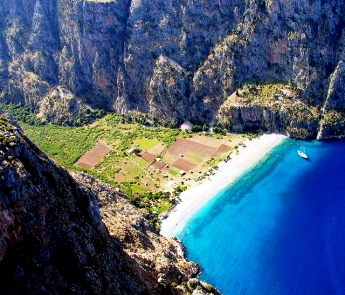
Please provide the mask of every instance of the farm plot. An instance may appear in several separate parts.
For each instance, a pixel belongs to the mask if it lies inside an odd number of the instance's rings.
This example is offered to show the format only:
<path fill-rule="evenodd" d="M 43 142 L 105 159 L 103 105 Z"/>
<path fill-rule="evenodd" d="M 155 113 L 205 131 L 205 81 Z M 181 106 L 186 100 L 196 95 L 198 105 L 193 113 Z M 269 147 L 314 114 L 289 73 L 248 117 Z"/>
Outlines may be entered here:
<path fill-rule="evenodd" d="M 158 169 L 161 170 L 163 170 L 165 168 L 165 164 L 162 162 L 156 162 L 152 164 L 154 165 L 153 166 Z"/>
<path fill-rule="evenodd" d="M 210 156 L 211 156 L 215 153 L 217 149 L 213 147 L 203 144 L 187 139 L 177 138 L 174 144 L 168 149 L 168 153 L 175 155 L 178 155 L 183 154 L 188 151 L 192 151 L 204 154 Z"/>
<path fill-rule="evenodd" d="M 221 156 L 225 153 L 230 150 L 230 147 L 227 145 L 222 144 L 222 145 L 218 147 L 216 151 L 214 152 L 213 157 L 219 157 Z"/>
<path fill-rule="evenodd" d="M 140 156 L 134 155 L 129 158 L 143 169 L 145 169 L 145 168 L 147 165 L 147 161 Z"/>
<path fill-rule="evenodd" d="M 142 152 L 140 155 L 145 161 L 149 163 L 153 161 L 156 157 L 155 155 L 147 152 Z"/>
<path fill-rule="evenodd" d="M 218 158 L 222 156 L 232 148 L 230 147 L 234 145 L 233 140 L 228 137 L 221 139 L 210 137 L 200 136 L 196 136 L 188 139 L 182 138 L 177 138 L 174 144 L 168 149 L 167 153 L 164 158 L 165 161 L 173 167 L 188 172 L 192 170 L 197 167 L 202 170 L 205 168 L 202 168 L 212 163 L 209 161 L 214 161 L 214 158 Z M 237 138 L 234 140 L 237 141 Z"/>
<path fill-rule="evenodd" d="M 164 144 L 160 143 L 158 143 L 147 151 L 145 152 L 141 152 L 140 155 L 142 158 L 143 159 L 149 164 L 157 158 L 160 153 L 164 150 L 165 146 Z M 160 161 L 156 161 L 152 163 L 152 166 L 160 170 L 164 169 L 165 165 L 165 163 Z"/>
<path fill-rule="evenodd" d="M 140 176 L 139 175 L 142 171 L 141 167 L 135 163 L 131 162 L 127 162 L 122 164 L 122 168 L 120 172 L 118 172 L 115 176 L 115 180 L 118 182 L 129 182 L 133 180 L 136 176 Z"/>
<path fill-rule="evenodd" d="M 204 154 L 192 151 L 188 151 L 183 154 L 183 158 L 188 161 L 195 164 L 199 164 L 206 161 L 211 157 Z"/>
<path fill-rule="evenodd" d="M 102 159 L 111 149 L 110 147 L 103 143 L 99 141 L 94 147 L 79 158 L 75 165 L 83 168 L 92 169 L 98 162 L 102 160 Z"/>
<path fill-rule="evenodd" d="M 166 145 L 162 143 L 159 143 L 157 144 L 151 148 L 147 150 L 147 152 L 155 155 L 158 155 L 165 149 Z"/>
<path fill-rule="evenodd" d="M 173 167 L 177 168 L 186 172 L 188 172 L 196 167 L 197 165 L 185 160 L 180 158 L 181 159 L 176 160 L 172 165 Z"/>
<path fill-rule="evenodd" d="M 202 144 L 212 147 L 217 149 L 217 148 L 223 144 L 226 145 L 232 145 L 233 143 L 233 141 L 237 141 L 237 139 L 241 141 L 243 140 L 242 136 L 234 135 L 232 135 L 230 139 L 229 135 L 223 138 L 216 138 L 211 136 L 197 135 L 193 135 L 193 137 L 189 138 L 188 139 L 188 140 Z"/>
<path fill-rule="evenodd" d="M 145 150 L 149 152 L 151 152 L 147 150 L 154 148 L 159 142 L 157 139 L 139 138 L 134 140 L 135 145 L 139 147 L 140 149 Z"/>
<path fill-rule="evenodd" d="M 215 137 L 209 137 L 198 135 L 194 135 L 193 137 L 189 138 L 189 140 L 194 142 L 206 145 L 214 148 L 218 148 L 221 144 L 225 144 L 227 140 L 223 139 L 213 138 Z"/>

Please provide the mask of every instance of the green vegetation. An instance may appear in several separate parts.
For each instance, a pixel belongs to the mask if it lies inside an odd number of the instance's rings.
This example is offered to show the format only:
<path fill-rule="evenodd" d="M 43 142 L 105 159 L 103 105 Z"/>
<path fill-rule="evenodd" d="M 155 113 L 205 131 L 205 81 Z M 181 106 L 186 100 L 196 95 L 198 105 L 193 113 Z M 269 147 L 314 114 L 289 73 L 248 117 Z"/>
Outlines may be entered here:
<path fill-rule="evenodd" d="M 159 143 L 159 141 L 158 140 L 153 138 L 151 139 L 147 138 L 141 138 L 137 139 L 134 141 L 137 146 L 143 150 L 147 150 L 153 147 Z"/>
<path fill-rule="evenodd" d="M 46 153 L 64 167 L 71 170 L 77 170 L 73 165 L 78 158 L 95 144 L 102 134 L 102 130 L 97 128 L 93 129 L 88 127 L 65 127 L 48 124 L 41 126 L 32 126 L 22 122 L 21 125 L 28 137 L 33 141 Z"/>
<path fill-rule="evenodd" d="M 30 108 L 24 107 L 19 104 L 7 104 L 0 102 L 0 110 L 5 113 L 11 113 L 18 121 L 26 123 L 31 125 L 35 125 L 39 126 L 40 125 L 45 125 L 35 116 Z"/>
<path fill-rule="evenodd" d="M 214 286 L 207 284 L 205 284 L 204 287 L 207 291 L 207 292 L 212 293 L 216 292 L 216 290 Z"/>
<path fill-rule="evenodd" d="M 144 159 L 137 155 L 141 151 L 145 151 L 159 144 L 163 147 L 168 147 L 174 142 L 180 131 L 176 129 L 169 129 L 161 127 L 151 128 L 135 123 L 127 116 L 115 114 L 109 114 L 91 125 L 82 127 L 65 127 L 49 124 L 42 124 L 34 120 L 26 120 L 20 123 L 27 136 L 37 144 L 48 156 L 52 158 L 60 165 L 72 171 L 85 171 L 99 179 L 120 188 L 129 196 L 132 203 L 140 207 L 147 208 L 152 214 L 154 220 L 153 225 L 158 219 L 158 215 L 172 207 L 173 202 L 159 191 L 151 193 L 152 187 L 147 187 L 145 183 L 149 180 L 158 187 L 157 183 L 156 176 L 151 173 L 144 171 L 148 164 Z M 100 139 L 112 149 L 94 168 L 90 169 L 79 167 L 75 165 L 76 161 L 87 151 L 91 149 Z M 25 118 L 27 111 L 19 109 L 18 114 L 22 112 Z M 132 149 L 131 155 L 127 152 Z M 148 180 L 144 180 L 144 175 Z"/>
<path fill-rule="evenodd" d="M 35 110 L 21 105 L 22 104 L 7 104 L 0 102 L 0 110 L 5 113 L 11 113 L 18 121 L 23 122 L 30 125 L 41 126 L 46 124 L 34 114 Z M 96 110 L 92 111 L 87 109 L 82 112 L 75 118 L 72 123 L 69 115 L 65 114 L 58 118 L 51 118 L 51 120 L 58 125 L 77 126 L 82 126 L 106 115 L 104 110 Z M 49 114 L 47 117 L 49 118 Z"/>
<path fill-rule="evenodd" d="M 167 153 L 168 148 L 175 143 L 177 137 L 182 138 L 186 135 L 193 138 L 193 134 L 180 134 L 180 129 L 172 129 L 159 126 L 154 128 L 143 125 L 147 120 L 146 116 L 139 114 L 131 115 L 109 114 L 87 126 L 79 127 L 64 127 L 47 123 L 43 124 L 27 109 L 14 105 L 6 105 L 6 111 L 14 113 L 27 136 L 34 142 L 51 158 L 68 170 L 77 172 L 84 171 L 103 181 L 121 189 L 130 199 L 132 203 L 139 207 L 147 209 L 150 213 L 152 226 L 158 227 L 159 221 L 159 215 L 163 212 L 170 210 L 174 206 L 179 194 L 187 188 L 188 182 L 201 177 L 201 171 L 205 172 L 208 167 L 215 165 L 221 158 L 200 153 L 191 149 L 185 151 L 183 156 Z M 183 176 L 179 173 L 182 168 L 173 167 L 173 163 L 182 156 L 185 161 L 197 165 L 198 174 L 190 172 Z M 224 142 L 217 142 L 217 138 L 223 138 L 221 134 L 205 134 L 215 139 L 207 139 L 212 142 L 220 145 Z M 197 128 L 197 130 L 203 131 L 209 128 L 208 124 Z M 1 137 L 0 142 L 7 145 L 12 143 Z M 6 122 L 0 119 L 0 124 L 6 124 Z M 162 158 L 156 162 L 151 160 Z M 93 149 L 98 142 L 97 149 Z"/>
<path fill-rule="evenodd" d="M 262 131 L 258 131 L 256 132 L 248 132 L 243 135 L 245 137 L 249 139 L 249 140 L 253 140 L 251 139 L 256 138 L 264 134 L 263 133 Z"/>
<path fill-rule="evenodd" d="M 218 134 L 222 134 L 224 135 L 226 134 L 226 130 L 224 128 L 217 126 L 216 125 L 213 129 L 214 133 Z"/>
<path fill-rule="evenodd" d="M 200 132 L 203 131 L 203 126 L 199 125 L 194 125 L 191 127 L 191 131 L 194 133 Z"/>
<path fill-rule="evenodd" d="M 345 123 L 345 114 L 337 111 L 332 110 L 327 112 L 322 116 L 322 117 L 319 123 L 322 128 L 326 129 L 328 133 L 334 137 L 343 137 L 345 132 L 341 131 L 344 129 Z"/>
<path fill-rule="evenodd" d="M 0 126 L 2 126 L 6 129 L 4 130 L 10 131 L 11 129 L 11 125 L 5 120 L 3 119 L 5 118 L 0 117 Z"/>
<path fill-rule="evenodd" d="M 174 176 L 177 176 L 179 172 L 177 169 L 171 168 L 170 167 L 169 172 L 170 174 Z"/>
<path fill-rule="evenodd" d="M 226 100 L 220 108 L 219 115 L 222 124 L 227 130 L 231 130 L 235 124 L 241 124 L 244 130 L 252 130 L 256 131 L 261 129 L 265 131 L 269 130 L 273 127 L 269 124 L 274 121 L 280 121 L 277 127 L 285 130 L 291 136 L 298 138 L 305 138 L 311 135 L 311 129 L 316 129 L 320 114 L 320 109 L 303 100 L 299 96 L 298 90 L 294 87 L 286 83 L 269 79 L 261 84 L 255 83 L 245 84 Z M 238 116 L 248 116 L 249 120 L 242 124 Z M 279 118 L 274 120 L 266 118 Z"/>
<path fill-rule="evenodd" d="M 344 115 L 339 112 L 332 110 L 333 111 L 329 111 L 324 114 L 320 123 L 321 124 L 323 124 L 331 126 L 344 126 Z"/>

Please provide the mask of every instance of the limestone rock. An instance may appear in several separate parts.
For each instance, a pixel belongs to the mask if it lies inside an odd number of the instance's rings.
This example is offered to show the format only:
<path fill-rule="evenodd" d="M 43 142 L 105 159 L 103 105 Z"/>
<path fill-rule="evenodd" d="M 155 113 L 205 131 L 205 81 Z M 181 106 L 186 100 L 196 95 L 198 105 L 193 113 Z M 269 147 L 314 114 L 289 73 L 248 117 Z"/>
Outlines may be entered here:
<path fill-rule="evenodd" d="M 330 84 L 325 104 L 324 105 L 324 112 L 326 112 L 330 110 L 339 110 L 344 111 L 345 109 L 345 99 L 344 101 L 345 93 L 345 63 L 344 61 L 340 61 L 337 66 L 335 70 L 330 77 Z"/>
<path fill-rule="evenodd" d="M 201 123 L 212 123 L 219 114 L 219 109 L 228 97 L 245 84 L 267 84 L 271 79 L 293 86 L 300 101 L 310 107 L 341 112 L 344 106 L 343 67 L 345 47 L 344 26 L 345 4 L 343 0 L 315 1 L 303 0 L 299 1 L 285 0 L 248 1 L 232 0 L 213 1 L 115 0 L 104 1 L 88 0 L 30 0 L 26 1 L 6 1 L 0 5 L 0 98 L 8 102 L 23 103 L 38 112 L 42 99 L 48 95 L 58 86 L 65 88 L 84 103 L 92 107 L 121 112 L 141 111 L 159 119 L 183 122 L 188 119 Z M 325 132 L 322 138 L 328 138 Z"/>
<path fill-rule="evenodd" d="M 345 114 L 331 110 L 332 111 L 327 111 L 322 117 L 320 121 L 320 126 L 319 131 L 317 135 L 317 139 L 320 140 L 330 138 L 334 138 L 338 139 L 343 138 L 345 137 L 345 130 L 344 132 L 345 124 Z"/>
<path fill-rule="evenodd" d="M 188 116 L 188 102 L 187 98 L 188 86 L 188 81 L 186 75 L 186 71 L 177 63 L 169 58 L 165 57 L 161 55 L 157 60 L 152 77 L 150 81 L 148 90 L 149 100 L 149 107 L 148 112 L 152 117 L 157 118 L 165 119 L 169 121 L 182 120 Z"/>
<path fill-rule="evenodd" d="M 89 123 L 90 119 L 87 119 L 87 115 L 93 113 L 93 110 L 89 106 L 82 102 L 80 98 L 75 97 L 72 92 L 62 87 L 58 86 L 59 87 L 52 88 L 50 92 L 46 95 L 40 103 L 39 110 L 37 117 L 41 118 L 43 122 L 44 121 L 53 123 L 57 124 L 72 125 L 77 125 L 83 123 Z"/>
<path fill-rule="evenodd" d="M 268 132 L 280 133 L 285 134 L 291 137 L 304 139 L 315 137 L 316 133 L 319 114 L 317 108 L 308 105 L 299 98 L 297 92 L 292 86 L 276 83 L 277 84 L 257 85 L 248 85 L 229 96 L 225 102 L 221 105 L 218 117 L 220 122 L 229 130 L 233 132 L 256 132 L 262 130 Z"/>

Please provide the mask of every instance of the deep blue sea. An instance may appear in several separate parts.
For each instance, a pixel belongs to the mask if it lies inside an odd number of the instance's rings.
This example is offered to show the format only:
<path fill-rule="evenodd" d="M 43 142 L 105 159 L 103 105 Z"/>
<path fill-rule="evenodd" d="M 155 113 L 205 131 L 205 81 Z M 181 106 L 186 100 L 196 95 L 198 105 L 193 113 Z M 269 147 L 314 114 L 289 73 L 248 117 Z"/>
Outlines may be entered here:
<path fill-rule="evenodd" d="M 288 139 L 281 145 L 275 148 L 255 167 L 244 174 L 236 183 L 219 193 L 190 219 L 182 230 L 176 234 L 186 246 L 188 258 L 200 264 L 202 269 L 201 279 L 213 284 L 225 295 L 249 294 L 262 295 L 273 295 L 345 294 L 345 141 L 325 142 L 304 142 Z M 300 158 L 296 151 L 303 143 L 310 160 Z"/>

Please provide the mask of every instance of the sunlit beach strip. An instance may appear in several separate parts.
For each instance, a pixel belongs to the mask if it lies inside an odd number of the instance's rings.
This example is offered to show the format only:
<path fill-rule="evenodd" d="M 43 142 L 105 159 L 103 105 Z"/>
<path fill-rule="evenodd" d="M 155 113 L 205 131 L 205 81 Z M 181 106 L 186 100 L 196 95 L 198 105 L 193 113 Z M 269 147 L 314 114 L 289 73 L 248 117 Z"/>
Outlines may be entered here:
<path fill-rule="evenodd" d="M 283 141 L 286 137 L 282 135 L 274 134 L 266 134 L 256 138 L 244 141 L 244 146 L 240 146 L 238 152 L 233 152 L 229 161 L 223 161 L 218 164 L 218 168 L 215 172 L 215 174 L 205 179 L 200 185 L 191 188 L 185 191 L 180 195 L 181 201 L 173 210 L 166 219 L 162 221 L 161 232 L 162 235 L 168 237 L 172 237 L 178 228 L 182 227 L 189 217 L 193 214 L 213 197 L 222 189 L 234 182 L 243 172 L 252 167 L 274 147 Z"/>

